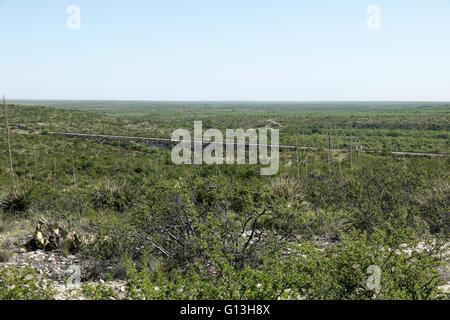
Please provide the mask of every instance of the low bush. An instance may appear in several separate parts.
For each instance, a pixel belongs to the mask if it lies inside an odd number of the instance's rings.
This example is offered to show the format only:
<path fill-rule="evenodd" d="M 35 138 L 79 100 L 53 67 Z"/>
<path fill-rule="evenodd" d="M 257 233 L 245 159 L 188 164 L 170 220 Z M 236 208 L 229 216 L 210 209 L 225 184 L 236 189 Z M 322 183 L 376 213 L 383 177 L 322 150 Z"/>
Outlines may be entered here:
<path fill-rule="evenodd" d="M 312 242 L 294 244 L 291 255 L 276 257 L 266 257 L 259 268 L 246 267 L 242 269 L 234 267 L 225 259 L 217 256 L 212 259 L 207 269 L 198 266 L 185 273 L 176 272 L 166 273 L 153 271 L 146 264 L 136 267 L 128 263 L 128 296 L 133 299 L 310 299 L 436 299 L 441 297 L 438 288 L 443 283 L 437 269 L 443 264 L 439 257 L 443 251 L 442 243 L 432 242 L 427 243 L 424 248 L 419 246 L 417 241 L 402 233 L 394 233 L 389 236 L 381 232 L 369 239 L 365 234 L 349 236 L 345 236 L 340 244 L 322 249 Z"/>
<path fill-rule="evenodd" d="M 54 298 L 54 290 L 52 287 L 51 282 L 47 281 L 43 277 L 39 277 L 33 269 L 29 268 L 23 270 L 14 268 L 0 268 L 0 300 L 50 300 Z"/>

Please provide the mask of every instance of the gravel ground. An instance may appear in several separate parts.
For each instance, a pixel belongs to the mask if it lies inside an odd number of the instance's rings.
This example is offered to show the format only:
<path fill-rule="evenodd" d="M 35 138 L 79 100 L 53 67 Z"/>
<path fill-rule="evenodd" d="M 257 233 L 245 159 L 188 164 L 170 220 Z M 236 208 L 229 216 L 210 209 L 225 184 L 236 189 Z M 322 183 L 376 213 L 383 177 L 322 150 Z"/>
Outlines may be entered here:
<path fill-rule="evenodd" d="M 9 267 L 20 268 L 33 267 L 39 275 L 44 275 L 53 282 L 53 285 L 56 290 L 56 299 L 61 300 L 85 300 L 86 298 L 83 294 L 79 286 L 69 285 L 68 280 L 80 263 L 80 257 L 76 255 L 65 256 L 59 251 L 52 251 L 46 252 L 41 250 L 28 252 L 23 248 L 13 243 L 9 243 L 7 249 L 11 254 L 8 261 L 0 263 L 0 267 Z M 126 281 L 106 281 L 101 280 L 97 282 L 86 282 L 89 284 L 95 286 L 99 284 L 105 285 L 113 289 L 116 293 L 120 300 L 125 298 L 126 288 Z M 450 294 L 450 264 L 448 264 L 440 270 L 443 278 L 447 284 L 439 288 L 445 293 Z M 4 237 L 0 236 L 0 243 L 4 242 Z M 450 251 L 447 253 L 450 255 Z"/>
<path fill-rule="evenodd" d="M 32 267 L 38 275 L 42 275 L 51 281 L 56 292 L 56 300 L 85 300 L 86 298 L 83 294 L 80 287 L 72 284 L 68 281 L 71 276 L 80 263 L 80 257 L 75 255 L 64 256 L 60 251 L 27 251 L 16 244 L 11 243 L 5 248 L 10 254 L 7 262 L 0 262 L 0 268 L 5 267 L 11 267 L 21 269 Z M 106 281 L 101 280 L 96 282 L 92 281 L 86 283 L 93 286 L 100 284 L 105 285 L 112 288 L 119 298 L 124 298 L 126 290 L 126 281 Z M 0 243 L 4 242 L 4 237 L 0 237 Z"/>

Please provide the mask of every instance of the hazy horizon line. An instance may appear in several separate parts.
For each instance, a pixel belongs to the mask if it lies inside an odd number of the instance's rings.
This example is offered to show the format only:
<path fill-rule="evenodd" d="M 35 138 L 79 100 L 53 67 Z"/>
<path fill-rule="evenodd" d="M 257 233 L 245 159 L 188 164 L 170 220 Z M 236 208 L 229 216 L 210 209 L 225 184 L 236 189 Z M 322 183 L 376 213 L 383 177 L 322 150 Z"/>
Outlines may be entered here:
<path fill-rule="evenodd" d="M 294 100 L 289 100 L 281 99 L 283 100 L 257 99 L 209 99 L 205 100 L 199 99 L 178 99 L 174 100 L 170 99 L 157 99 L 153 100 L 147 99 L 144 100 L 140 99 L 77 99 L 79 98 L 71 99 L 47 98 L 7 98 L 5 95 L 5 100 L 7 101 L 67 101 L 96 102 L 101 101 L 124 102 L 233 102 L 239 102 L 270 103 L 274 102 L 279 103 L 340 103 L 358 103 L 362 102 L 365 103 L 372 102 L 391 103 L 414 102 L 420 103 L 424 102 L 445 103 L 450 103 L 450 100 Z"/>

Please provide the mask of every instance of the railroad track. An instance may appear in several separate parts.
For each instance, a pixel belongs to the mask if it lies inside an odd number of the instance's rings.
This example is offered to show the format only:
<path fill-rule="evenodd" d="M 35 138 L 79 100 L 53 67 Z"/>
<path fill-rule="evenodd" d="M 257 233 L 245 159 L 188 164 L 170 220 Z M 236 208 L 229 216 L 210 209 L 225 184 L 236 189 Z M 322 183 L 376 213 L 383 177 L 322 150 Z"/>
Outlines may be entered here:
<path fill-rule="evenodd" d="M 60 132 L 50 132 L 50 134 L 79 138 L 95 139 L 115 141 L 133 141 L 139 143 L 144 143 L 150 146 L 158 146 L 165 145 L 171 148 L 183 140 L 173 140 L 166 138 L 157 138 L 141 137 L 129 136 L 111 135 L 91 134 Z M 245 147 L 247 148 L 251 146 L 264 146 L 270 149 L 278 146 L 279 149 L 298 150 L 312 150 L 325 149 L 318 147 L 288 145 L 265 145 L 245 143 Z M 449 157 L 449 154 L 426 153 L 420 152 L 394 151 L 389 151 L 387 152 L 394 155 L 405 156 L 428 157 Z M 381 154 L 385 151 L 375 150 L 361 149 L 360 152 Z M 200 142 L 204 145 L 210 145 L 211 141 L 203 141 L 187 140 L 186 143 Z M 332 148 L 331 151 L 348 151 L 348 149 L 340 149 Z M 243 145 L 243 144 L 234 142 L 233 145 Z M 225 140 L 222 144 L 226 144 Z"/>
<path fill-rule="evenodd" d="M 166 138 L 160 138 L 142 137 L 130 136 L 114 135 L 96 134 L 82 133 L 64 132 L 50 131 L 49 134 L 55 135 L 59 135 L 73 138 L 92 139 L 106 141 L 117 141 L 142 143 L 152 147 L 161 147 L 166 149 L 170 149 L 182 140 L 174 140 Z M 450 154 L 433 153 L 398 151 L 385 151 L 365 149 L 358 150 L 352 150 L 356 152 L 358 151 L 366 153 L 379 154 L 386 152 L 390 154 L 401 156 L 430 157 L 449 157 Z M 279 149 L 296 150 L 314 150 L 325 149 L 325 147 L 297 146 L 293 145 L 278 145 Z M 32 131 L 36 130 L 36 129 L 20 125 L 9 125 L 12 129 L 16 128 L 18 129 Z M 203 141 L 187 140 L 186 143 L 202 142 L 203 147 L 212 143 L 208 141 Z M 257 147 L 261 146 L 265 146 L 270 149 L 276 147 L 277 145 L 264 145 L 256 144 Z M 348 149 L 340 149 L 332 148 L 331 151 L 348 151 Z M 255 144 L 244 143 L 245 147 L 255 146 Z M 234 142 L 233 145 L 242 145 L 242 144 Z M 226 142 L 223 143 L 225 146 Z"/>

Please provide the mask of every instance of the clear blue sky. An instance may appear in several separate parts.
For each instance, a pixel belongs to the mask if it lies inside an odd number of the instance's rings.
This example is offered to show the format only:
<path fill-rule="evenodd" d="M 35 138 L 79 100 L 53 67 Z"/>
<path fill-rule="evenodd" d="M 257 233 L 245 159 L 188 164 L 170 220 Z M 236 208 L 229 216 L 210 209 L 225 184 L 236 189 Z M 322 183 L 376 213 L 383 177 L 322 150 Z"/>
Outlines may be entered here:
<path fill-rule="evenodd" d="M 13 99 L 103 99 L 142 100 L 410 100 L 431 100 L 450 101 L 450 0 L 294 0 L 161 0 L 157 1 L 31 0 L 0 0 L 0 92 Z M 68 16 L 66 8 L 73 3 L 81 8 L 81 30 L 68 30 L 66 23 Z M 367 15 L 366 10 L 369 5 L 378 5 L 381 9 L 381 30 L 371 30 L 366 26 Z"/>

